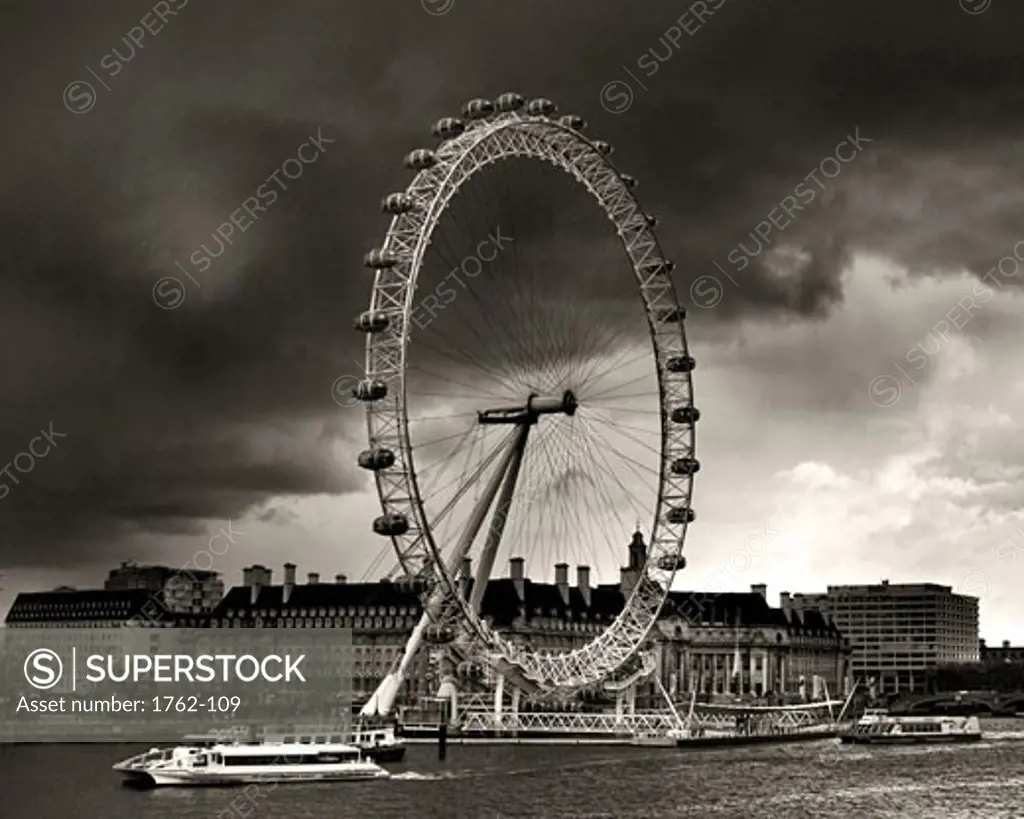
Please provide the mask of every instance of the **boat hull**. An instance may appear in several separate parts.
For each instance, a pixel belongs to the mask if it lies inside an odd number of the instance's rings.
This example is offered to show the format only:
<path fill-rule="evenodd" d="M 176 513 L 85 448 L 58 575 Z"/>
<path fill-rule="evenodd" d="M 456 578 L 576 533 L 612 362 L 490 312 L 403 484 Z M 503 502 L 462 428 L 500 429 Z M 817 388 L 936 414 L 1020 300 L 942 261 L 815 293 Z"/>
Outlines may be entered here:
<path fill-rule="evenodd" d="M 361 781 L 387 778 L 389 773 L 368 768 L 364 770 L 356 770 L 288 773 L 258 772 L 230 774 L 218 773 L 204 774 L 191 771 L 157 771 L 125 770 L 121 771 L 125 777 L 124 784 L 130 787 L 146 789 L 165 787 L 228 787 L 255 784 L 307 784 L 311 782 L 330 782 Z"/>
<path fill-rule="evenodd" d="M 712 736 L 681 738 L 676 741 L 676 746 L 682 749 L 748 746 L 753 745 L 786 744 L 820 741 L 830 739 L 835 739 L 838 734 L 835 729 L 822 729 L 778 734 L 758 734 L 742 735 L 732 734 Z"/>
<path fill-rule="evenodd" d="M 399 763 L 404 759 L 406 751 L 405 746 L 400 744 L 385 746 L 361 746 L 363 757 L 377 763 Z"/>
<path fill-rule="evenodd" d="M 922 735 L 875 735 L 859 736 L 844 734 L 839 737 L 843 744 L 884 745 L 950 744 L 979 742 L 982 738 L 981 734 L 952 734 Z"/>

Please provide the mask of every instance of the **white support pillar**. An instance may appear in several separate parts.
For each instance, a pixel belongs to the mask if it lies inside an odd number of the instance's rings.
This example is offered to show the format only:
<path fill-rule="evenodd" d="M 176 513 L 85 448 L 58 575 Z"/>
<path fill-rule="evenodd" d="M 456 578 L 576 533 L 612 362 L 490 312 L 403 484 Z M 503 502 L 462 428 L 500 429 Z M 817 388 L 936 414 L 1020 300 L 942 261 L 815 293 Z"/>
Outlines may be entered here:
<path fill-rule="evenodd" d="M 496 681 L 494 697 L 494 719 L 496 726 L 500 727 L 502 723 L 502 718 L 504 690 L 504 676 L 499 673 Z"/>
<path fill-rule="evenodd" d="M 521 692 L 518 687 L 513 687 L 512 692 L 511 713 L 518 718 Z"/>
<path fill-rule="evenodd" d="M 635 682 L 630 684 L 626 690 L 627 696 L 626 706 L 628 715 L 632 716 L 635 714 L 636 702 L 636 689 L 637 683 Z"/>
<path fill-rule="evenodd" d="M 761 654 L 762 676 L 761 682 L 762 684 L 762 695 L 768 690 L 770 682 L 769 659 L 769 655 L 767 650 L 762 650 Z"/>
<path fill-rule="evenodd" d="M 615 711 L 616 719 L 616 723 L 621 723 L 623 719 L 625 702 L 625 691 L 619 691 L 616 696 L 616 707 Z"/>
<path fill-rule="evenodd" d="M 755 653 L 751 650 L 749 661 L 749 690 L 752 694 L 755 690 L 756 676 L 756 664 Z"/>

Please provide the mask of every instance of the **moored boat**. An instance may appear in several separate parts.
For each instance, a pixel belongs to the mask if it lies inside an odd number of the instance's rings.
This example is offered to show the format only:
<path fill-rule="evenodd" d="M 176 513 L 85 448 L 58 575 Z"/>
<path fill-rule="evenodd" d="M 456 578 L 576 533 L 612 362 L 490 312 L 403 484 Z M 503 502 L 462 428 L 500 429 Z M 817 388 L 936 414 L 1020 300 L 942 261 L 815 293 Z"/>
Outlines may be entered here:
<path fill-rule="evenodd" d="M 223 786 L 260 783 L 347 781 L 388 778 L 390 774 L 376 763 L 363 758 L 359 748 L 352 745 L 328 743 L 318 745 L 291 743 L 234 743 L 205 746 L 180 746 L 169 749 L 157 748 L 115 764 L 113 769 L 123 774 L 129 783 L 145 787 L 178 786 Z"/>
<path fill-rule="evenodd" d="M 849 744 L 908 744 L 973 742 L 983 739 L 978 717 L 936 716 L 894 716 L 874 709 L 866 712 L 854 727 L 840 736 L 841 742 Z"/>

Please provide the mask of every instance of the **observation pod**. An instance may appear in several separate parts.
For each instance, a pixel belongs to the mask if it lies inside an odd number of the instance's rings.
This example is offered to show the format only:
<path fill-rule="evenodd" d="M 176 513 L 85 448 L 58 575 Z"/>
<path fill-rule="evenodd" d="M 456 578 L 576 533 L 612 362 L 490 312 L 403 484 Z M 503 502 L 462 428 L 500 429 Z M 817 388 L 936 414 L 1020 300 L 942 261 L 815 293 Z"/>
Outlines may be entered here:
<path fill-rule="evenodd" d="M 421 170 L 429 168 L 435 165 L 437 160 L 433 151 L 426 149 L 416 149 L 408 154 L 404 159 L 404 163 L 406 167 L 412 170 Z"/>
<path fill-rule="evenodd" d="M 676 507 L 669 510 L 666 515 L 666 520 L 672 524 L 687 524 L 692 523 L 695 519 L 695 514 L 692 508 L 688 507 Z"/>
<path fill-rule="evenodd" d="M 701 415 L 700 411 L 696 407 L 690 406 L 674 408 L 671 413 L 671 421 L 678 424 L 683 424 L 694 425 L 699 419 Z"/>
<path fill-rule="evenodd" d="M 696 364 L 695 357 L 688 356 L 674 356 L 667 359 L 666 364 L 667 371 L 674 373 L 687 373 L 692 372 L 695 368 Z"/>
<path fill-rule="evenodd" d="M 389 318 L 387 314 L 381 311 L 365 311 L 358 316 L 354 322 L 354 328 L 359 331 L 366 333 L 376 333 L 381 332 L 389 326 Z"/>
<path fill-rule="evenodd" d="M 686 311 L 684 307 L 680 306 L 679 307 L 665 308 L 660 309 L 656 315 L 657 319 L 662 322 L 677 323 L 684 321 L 686 317 Z"/>
<path fill-rule="evenodd" d="M 646 223 L 649 228 L 653 228 L 657 226 L 658 222 L 658 218 L 653 215 L 645 215 L 644 219 Z"/>
<path fill-rule="evenodd" d="M 362 401 L 373 401 L 381 399 L 387 395 L 387 385 L 381 380 L 368 378 L 362 379 L 352 391 L 352 395 Z"/>
<path fill-rule="evenodd" d="M 399 262 L 399 257 L 392 252 L 381 249 L 373 249 L 366 254 L 364 258 L 364 265 L 369 268 L 377 269 L 390 268 L 395 266 Z"/>
<path fill-rule="evenodd" d="M 466 119 L 475 120 L 483 119 L 491 115 L 494 111 L 494 106 L 491 101 L 483 98 L 476 98 L 466 103 L 463 108 L 463 114 Z"/>
<path fill-rule="evenodd" d="M 415 203 L 411 196 L 402 192 L 390 194 L 383 199 L 381 203 L 381 211 L 385 213 L 396 215 L 406 213 L 415 209 Z"/>
<path fill-rule="evenodd" d="M 404 535 L 409 529 L 409 524 L 406 516 L 399 513 L 390 513 L 377 517 L 373 522 L 373 531 L 378 534 L 383 536 L 394 537 Z"/>
<path fill-rule="evenodd" d="M 465 131 L 465 125 L 459 118 L 447 117 L 437 121 L 433 127 L 432 132 L 434 136 L 442 139 L 446 139 L 458 136 Z"/>
<path fill-rule="evenodd" d="M 686 558 L 682 555 L 665 555 L 658 560 L 657 564 L 658 568 L 664 571 L 679 571 L 685 568 L 686 564 Z"/>
<path fill-rule="evenodd" d="M 396 459 L 393 451 L 389 449 L 380 447 L 372 447 L 361 452 L 358 457 L 358 464 L 361 468 L 373 471 L 377 471 L 389 468 L 394 465 Z"/>
<path fill-rule="evenodd" d="M 638 187 L 638 180 L 631 175 L 626 174 L 622 174 L 621 177 L 622 182 L 627 186 L 625 187 L 632 189 Z"/>
<path fill-rule="evenodd" d="M 437 644 L 442 644 L 451 643 L 455 638 L 454 630 L 450 627 L 434 624 L 430 624 L 425 631 L 425 638 L 428 643 Z"/>
<path fill-rule="evenodd" d="M 564 126 L 576 131 L 583 131 L 587 125 L 586 120 L 577 115 L 565 115 L 559 118 L 559 123 Z"/>
<path fill-rule="evenodd" d="M 557 111 L 557 107 L 554 102 L 549 99 L 543 98 L 538 98 L 530 100 L 526 107 L 526 113 L 531 116 L 550 116 Z"/>
<path fill-rule="evenodd" d="M 519 110 L 525 103 L 523 96 L 512 92 L 507 92 L 500 95 L 495 102 L 495 108 L 500 112 L 509 112 Z"/>
<path fill-rule="evenodd" d="M 677 475 L 695 475 L 700 469 L 700 463 L 696 458 L 688 457 L 677 458 L 672 464 L 671 471 Z"/>
<path fill-rule="evenodd" d="M 613 154 L 613 148 L 610 143 L 602 140 L 595 140 L 592 144 L 595 149 L 606 156 Z"/>

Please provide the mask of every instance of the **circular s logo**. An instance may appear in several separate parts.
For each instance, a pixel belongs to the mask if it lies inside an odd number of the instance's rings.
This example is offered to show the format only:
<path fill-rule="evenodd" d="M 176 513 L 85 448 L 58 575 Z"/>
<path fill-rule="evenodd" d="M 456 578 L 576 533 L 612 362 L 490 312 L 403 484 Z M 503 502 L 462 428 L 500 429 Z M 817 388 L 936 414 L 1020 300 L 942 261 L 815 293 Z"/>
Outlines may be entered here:
<path fill-rule="evenodd" d="M 52 688 L 60 681 L 63 671 L 63 666 L 60 657 L 51 649 L 41 648 L 31 652 L 25 660 L 24 671 L 27 682 L 37 689 L 44 690 Z"/>

